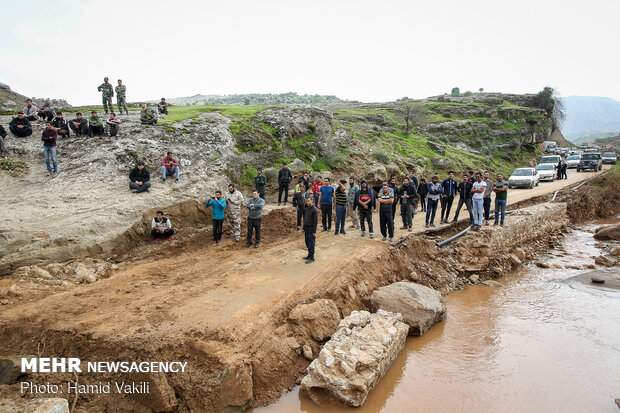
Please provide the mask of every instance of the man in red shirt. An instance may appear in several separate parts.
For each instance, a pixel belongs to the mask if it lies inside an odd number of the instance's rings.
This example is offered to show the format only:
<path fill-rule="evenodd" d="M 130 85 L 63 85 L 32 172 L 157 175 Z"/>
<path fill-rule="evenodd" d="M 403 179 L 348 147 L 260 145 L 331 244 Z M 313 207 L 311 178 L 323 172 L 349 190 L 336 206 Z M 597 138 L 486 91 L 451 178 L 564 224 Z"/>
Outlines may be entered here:
<path fill-rule="evenodd" d="M 179 179 L 180 169 L 180 165 L 178 161 L 172 156 L 172 152 L 167 152 L 167 156 L 163 158 L 161 164 L 162 182 L 166 182 L 166 177 L 169 176 L 175 175 L 177 182 Z"/>
<path fill-rule="evenodd" d="M 314 198 L 314 206 L 318 208 L 319 197 L 320 193 L 320 188 L 325 185 L 322 181 L 322 177 L 320 175 L 316 177 L 315 181 L 312 185 L 312 189 Z"/>

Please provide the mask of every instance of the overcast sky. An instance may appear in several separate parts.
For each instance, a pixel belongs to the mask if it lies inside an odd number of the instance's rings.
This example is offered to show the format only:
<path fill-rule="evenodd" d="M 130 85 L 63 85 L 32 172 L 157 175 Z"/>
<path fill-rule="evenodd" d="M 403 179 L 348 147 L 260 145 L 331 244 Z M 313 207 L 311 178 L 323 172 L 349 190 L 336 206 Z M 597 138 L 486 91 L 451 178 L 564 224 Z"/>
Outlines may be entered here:
<path fill-rule="evenodd" d="M 165 1 L 14 1 L 0 0 L 3 20 L 0 26 L 0 82 L 27 96 L 65 98 L 73 105 L 101 103 L 97 87 L 107 75 L 114 85 L 119 77 L 127 86 L 127 101 L 151 100 L 201 94 L 270 93 L 290 92 L 335 95 L 344 99 L 366 101 L 389 101 L 405 96 L 419 98 L 449 92 L 454 85 L 465 91 L 536 92 L 548 84 L 564 95 L 608 96 L 620 101 L 618 41 L 620 37 L 620 0 L 565 1 L 533 0 L 507 2 L 479 0 L 434 2 L 341 0 Z"/>

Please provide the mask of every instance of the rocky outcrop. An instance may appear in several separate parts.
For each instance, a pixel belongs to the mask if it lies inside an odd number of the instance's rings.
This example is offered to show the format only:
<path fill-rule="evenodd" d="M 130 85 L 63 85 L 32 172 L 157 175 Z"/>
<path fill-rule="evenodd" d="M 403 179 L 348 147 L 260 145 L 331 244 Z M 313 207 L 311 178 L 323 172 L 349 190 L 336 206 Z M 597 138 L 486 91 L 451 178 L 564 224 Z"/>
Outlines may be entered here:
<path fill-rule="evenodd" d="M 407 325 L 403 323 L 401 315 L 380 310 L 374 314 L 364 311 L 354 311 L 341 321 L 336 332 L 323 348 L 316 359 L 309 365 L 309 374 L 302 379 L 300 392 L 319 404 L 328 399 L 334 399 L 348 406 L 359 407 L 364 403 L 369 393 L 373 389 L 402 349 L 404 345 L 408 330 Z"/>
<path fill-rule="evenodd" d="M 19 378 L 24 376 L 30 373 L 30 371 L 22 372 L 21 369 L 21 362 L 22 356 L 11 356 L 13 357 L 4 357 L 0 358 L 0 384 L 12 384 L 16 383 Z M 22 357 L 31 358 L 36 356 L 24 356 Z"/>
<path fill-rule="evenodd" d="M 37 398 L 33 399 L 0 399 L 0 412 L 25 413 L 69 413 L 69 407 L 67 399 L 61 398 Z"/>
<path fill-rule="evenodd" d="M 409 327 L 409 335 L 414 335 L 418 336 L 423 334 L 435 324 L 445 319 L 447 314 L 445 302 L 440 292 L 422 285 L 405 281 L 401 281 L 376 289 L 372 294 L 370 300 L 373 311 L 382 310 L 394 313 L 401 313 L 403 320 Z"/>
<path fill-rule="evenodd" d="M 340 317 L 338 309 L 334 301 L 327 299 L 319 299 L 310 304 L 300 304 L 291 310 L 288 317 L 291 322 L 308 332 L 313 339 L 319 342 L 323 341 L 330 337 L 337 329 L 340 321 Z"/>
<path fill-rule="evenodd" d="M 620 224 L 616 224 L 601 228 L 598 228 L 596 232 L 593 237 L 599 241 L 614 240 L 620 240 Z"/>

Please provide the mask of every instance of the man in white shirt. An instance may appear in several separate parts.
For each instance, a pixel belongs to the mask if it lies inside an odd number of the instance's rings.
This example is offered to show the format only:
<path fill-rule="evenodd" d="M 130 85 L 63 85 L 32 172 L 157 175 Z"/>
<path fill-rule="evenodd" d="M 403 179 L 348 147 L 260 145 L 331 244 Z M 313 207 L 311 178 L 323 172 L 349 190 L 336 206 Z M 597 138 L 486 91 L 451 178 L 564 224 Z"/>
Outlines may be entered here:
<path fill-rule="evenodd" d="M 478 172 L 475 176 L 476 180 L 473 184 L 472 192 L 473 204 L 474 228 L 480 229 L 482 225 L 483 213 L 484 193 L 486 189 L 486 182 L 482 180 L 482 174 Z"/>

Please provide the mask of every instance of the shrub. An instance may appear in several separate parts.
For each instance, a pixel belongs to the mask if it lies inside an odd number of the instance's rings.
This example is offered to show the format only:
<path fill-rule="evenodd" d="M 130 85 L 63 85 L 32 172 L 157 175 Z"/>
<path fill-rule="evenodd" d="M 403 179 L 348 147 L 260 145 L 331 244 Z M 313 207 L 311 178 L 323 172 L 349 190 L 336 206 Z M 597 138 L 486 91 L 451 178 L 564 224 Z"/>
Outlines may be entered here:
<path fill-rule="evenodd" d="M 455 97 L 459 97 L 460 95 L 460 89 L 458 87 L 454 87 L 451 91 L 451 95 Z"/>
<path fill-rule="evenodd" d="M 373 158 L 380 163 L 385 164 L 389 163 L 391 160 L 388 154 L 383 151 L 375 151 L 372 155 Z"/>

